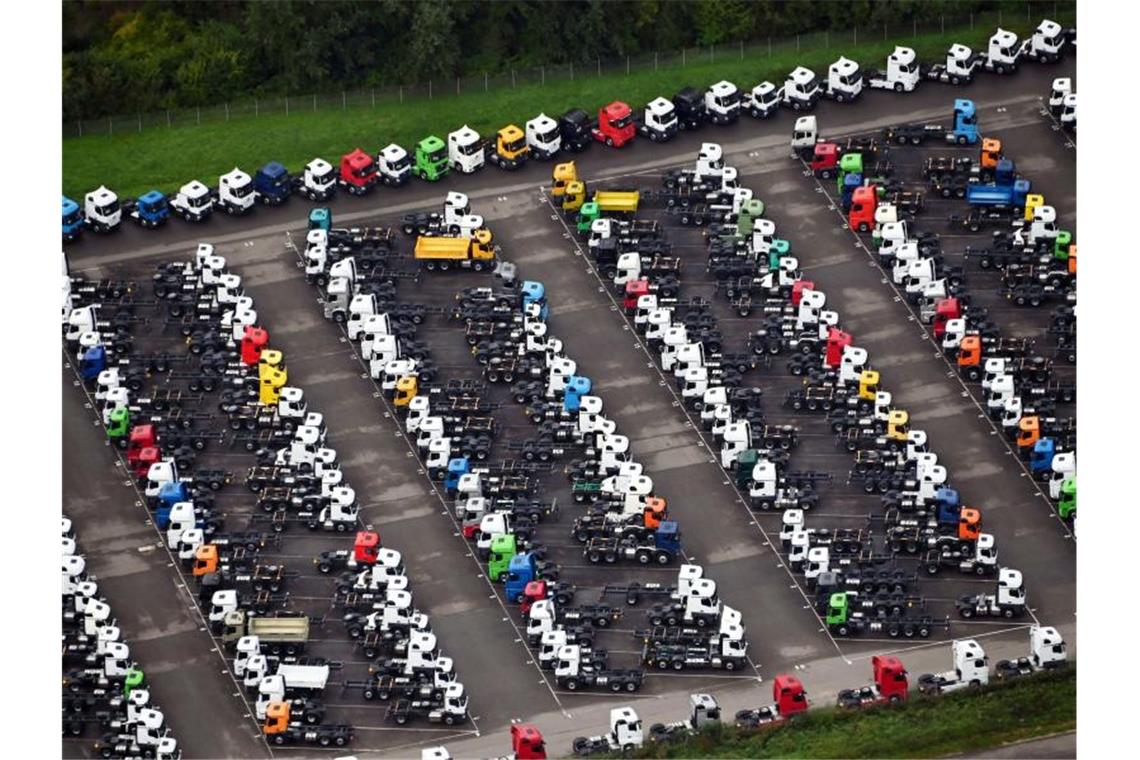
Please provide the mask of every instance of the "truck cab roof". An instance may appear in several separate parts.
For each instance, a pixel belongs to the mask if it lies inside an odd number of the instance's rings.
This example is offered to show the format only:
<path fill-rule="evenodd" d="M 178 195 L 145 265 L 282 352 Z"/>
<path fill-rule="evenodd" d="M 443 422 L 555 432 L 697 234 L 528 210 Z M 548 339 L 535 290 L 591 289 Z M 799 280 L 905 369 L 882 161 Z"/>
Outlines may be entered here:
<path fill-rule="evenodd" d="M 242 187 L 251 181 L 250 175 L 236 167 L 228 173 L 220 176 L 219 181 L 221 185 L 231 187 Z"/>
<path fill-rule="evenodd" d="M 569 110 L 562 115 L 561 121 L 566 122 L 575 126 L 581 126 L 588 122 L 590 117 L 584 110 L 577 108 Z"/>
<path fill-rule="evenodd" d="M 400 146 L 393 143 L 388 145 L 380 151 L 381 158 L 390 163 L 403 159 L 407 156 L 407 151 Z"/>
<path fill-rule="evenodd" d="M 964 60 L 969 58 L 972 54 L 972 50 L 968 46 L 958 43 L 953 43 L 948 50 L 948 56 L 957 60 Z"/>
<path fill-rule="evenodd" d="M 673 102 L 678 105 L 684 105 L 692 108 L 696 107 L 703 102 L 703 95 L 693 87 L 684 87 L 674 95 Z"/>
<path fill-rule="evenodd" d="M 713 95 L 719 98 L 730 97 L 738 92 L 738 88 L 732 83 L 726 80 L 722 80 L 710 86 L 709 90 Z"/>
<path fill-rule="evenodd" d="M 263 166 L 259 171 L 260 174 L 271 179 L 277 179 L 285 176 L 288 172 L 285 166 L 279 162 L 275 161 L 271 161 Z"/>
<path fill-rule="evenodd" d="M 829 73 L 842 77 L 848 77 L 853 75 L 858 72 L 859 66 L 857 62 L 842 56 L 829 66 Z"/>
<path fill-rule="evenodd" d="M 427 153 L 438 151 L 444 147 L 444 143 L 442 139 L 435 135 L 431 135 L 421 140 L 416 147 L 421 151 Z"/>
<path fill-rule="evenodd" d="M 902 46 L 896 46 L 894 51 L 890 54 L 889 59 L 903 66 L 913 63 L 916 57 L 914 49 Z"/>
<path fill-rule="evenodd" d="M 801 87 L 809 84 L 816 79 L 814 72 L 807 68 L 802 66 L 797 66 L 787 77 L 788 81 L 796 85 Z"/>
<path fill-rule="evenodd" d="M 117 201 L 117 195 L 103 184 L 100 187 L 90 192 L 86 196 L 87 203 L 94 203 L 101 206 Z"/>
<path fill-rule="evenodd" d="M 480 137 L 478 133 L 466 124 L 459 129 L 448 134 L 448 142 L 456 145 L 467 146 L 479 141 Z"/>
<path fill-rule="evenodd" d="M 670 113 L 675 109 L 673 103 L 664 98 L 659 96 L 649 102 L 646 106 L 646 111 L 655 116 L 660 117 Z"/>
<path fill-rule="evenodd" d="M 163 193 L 157 190 L 151 190 L 144 194 L 138 198 L 138 205 L 153 206 L 164 201 L 166 197 Z"/>
<path fill-rule="evenodd" d="M 65 216 L 74 213 L 79 210 L 79 206 L 75 201 L 65 196 L 62 199 L 62 214 Z"/>

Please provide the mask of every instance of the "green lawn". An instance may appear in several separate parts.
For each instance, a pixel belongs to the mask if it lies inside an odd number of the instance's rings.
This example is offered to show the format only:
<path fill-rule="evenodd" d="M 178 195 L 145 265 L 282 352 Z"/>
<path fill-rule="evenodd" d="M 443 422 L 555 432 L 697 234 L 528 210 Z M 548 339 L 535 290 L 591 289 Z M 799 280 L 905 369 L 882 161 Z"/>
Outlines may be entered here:
<path fill-rule="evenodd" d="M 752 733 L 739 731 L 723 725 L 681 743 L 645 748 L 638 757 L 807 758 L 921 758 L 973 752 L 1010 742 L 1072 730 L 1076 728 L 1076 667 L 1072 667 L 989 687 L 980 693 L 961 693 L 929 698 L 913 696 L 905 705 L 847 713 L 833 709 L 813 710 L 788 725 Z"/>
<path fill-rule="evenodd" d="M 280 160 L 295 171 L 317 155 L 336 163 L 340 155 L 358 146 L 373 152 L 391 141 L 409 147 L 429 133 L 444 134 L 465 123 L 487 136 L 508 122 L 521 124 L 541 111 L 556 117 L 575 105 L 592 112 L 611 99 L 623 99 L 636 107 L 661 94 L 669 96 L 685 85 L 701 86 L 725 78 L 745 89 L 765 79 L 778 83 L 797 64 L 807 65 L 821 75 L 841 52 L 868 67 L 882 67 L 895 42 L 880 41 L 850 45 L 832 44 L 831 48 L 749 53 L 744 56 L 652 71 L 606 75 L 473 94 L 382 105 L 265 116 L 199 125 L 151 128 L 135 133 L 68 138 L 63 141 L 63 193 L 75 198 L 103 183 L 127 198 L 157 187 L 169 192 L 195 177 L 213 186 L 219 175 L 238 165 L 250 172 L 270 160 Z M 984 44 L 993 28 L 979 22 L 975 29 L 957 28 L 897 41 L 915 48 L 921 60 L 939 60 L 951 42 L 965 42 L 976 49 Z M 1006 23 L 1021 36 L 1037 22 Z"/>

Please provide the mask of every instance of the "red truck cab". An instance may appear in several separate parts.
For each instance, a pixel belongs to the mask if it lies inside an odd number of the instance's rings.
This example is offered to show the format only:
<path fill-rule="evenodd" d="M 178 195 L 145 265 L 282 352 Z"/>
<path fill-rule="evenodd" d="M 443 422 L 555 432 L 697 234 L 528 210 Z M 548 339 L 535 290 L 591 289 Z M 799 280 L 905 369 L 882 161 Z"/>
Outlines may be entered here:
<path fill-rule="evenodd" d="M 806 711 L 809 705 L 806 693 L 802 684 L 799 679 L 792 675 L 780 674 L 775 677 L 773 684 L 773 698 L 780 717 L 786 719 Z"/>
<path fill-rule="evenodd" d="M 346 187 L 351 194 L 358 195 L 363 195 L 370 191 L 379 179 L 378 167 L 374 158 L 369 154 L 358 148 L 353 151 L 341 157 L 339 182 Z"/>
<path fill-rule="evenodd" d="M 961 317 L 961 305 L 958 298 L 954 297 L 950 297 L 936 301 L 932 329 L 935 339 L 941 339 L 945 334 L 947 322 L 953 319 L 957 319 Z"/>
<path fill-rule="evenodd" d="M 156 432 L 153 425 L 149 424 L 134 426 L 129 432 L 127 452 L 127 464 L 136 478 L 146 478 L 150 465 L 158 462 L 161 458 L 161 453 L 156 441 Z"/>
<path fill-rule="evenodd" d="M 907 699 L 909 688 L 906 669 L 897 657 L 888 655 L 872 656 L 873 677 L 875 685 L 878 689 L 881 700 L 893 702 Z"/>
<path fill-rule="evenodd" d="M 852 335 L 834 327 L 829 328 L 826 347 L 825 362 L 829 368 L 838 368 L 840 364 L 844 348 L 852 344 L 853 340 Z"/>
<path fill-rule="evenodd" d="M 529 581 L 525 586 L 523 594 L 520 604 L 520 610 L 524 616 L 528 615 L 530 609 L 534 602 L 547 598 L 547 585 L 545 581 L 541 580 Z"/>
<path fill-rule="evenodd" d="M 834 176 L 839 164 L 839 150 L 837 144 L 830 142 L 820 142 L 815 145 L 810 167 L 815 177 L 828 180 Z"/>
<path fill-rule="evenodd" d="M 628 142 L 632 142 L 636 135 L 636 127 L 633 122 L 633 114 L 629 105 L 620 101 L 615 101 L 599 109 L 598 116 L 598 126 L 592 130 L 594 138 L 610 147 L 620 148 Z"/>
<path fill-rule="evenodd" d="M 869 232 L 874 228 L 877 203 L 876 186 L 870 185 L 855 188 L 852 194 L 851 206 L 848 212 L 848 222 L 850 229 L 860 232 Z"/>
<path fill-rule="evenodd" d="M 794 281 L 791 292 L 791 301 L 792 305 L 798 307 L 802 298 L 802 294 L 805 289 L 810 290 L 814 290 L 814 282 L 806 279 Z"/>
<path fill-rule="evenodd" d="M 516 760 L 544 760 L 547 756 L 543 735 L 534 724 L 521 724 L 517 723 L 510 726 L 512 752 Z"/>
<path fill-rule="evenodd" d="M 650 294 L 648 278 L 640 278 L 640 279 L 628 281 L 625 285 L 625 290 L 623 302 L 623 309 L 627 315 L 631 315 L 635 313 L 637 308 L 638 300 L 641 296 Z"/>
<path fill-rule="evenodd" d="M 373 531 L 358 531 L 355 537 L 353 551 L 353 556 L 357 565 L 372 565 L 376 563 L 381 545 L 380 537 L 378 533 Z"/>
<path fill-rule="evenodd" d="M 269 336 L 267 331 L 262 328 L 253 326 L 245 326 L 241 344 L 241 362 L 248 366 L 253 366 L 259 362 L 262 350 L 268 346 Z"/>

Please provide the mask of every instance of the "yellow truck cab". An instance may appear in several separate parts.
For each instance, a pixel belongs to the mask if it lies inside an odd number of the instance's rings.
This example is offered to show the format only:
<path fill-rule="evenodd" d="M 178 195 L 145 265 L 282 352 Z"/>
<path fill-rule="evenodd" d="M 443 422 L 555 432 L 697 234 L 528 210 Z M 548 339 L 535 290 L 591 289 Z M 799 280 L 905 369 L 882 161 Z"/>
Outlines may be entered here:
<path fill-rule="evenodd" d="M 521 167 L 527 160 L 530 148 L 527 143 L 525 134 L 521 128 L 514 124 L 510 124 L 497 131 L 495 149 L 490 155 L 491 162 L 504 169 L 513 170 Z"/>
<path fill-rule="evenodd" d="M 574 161 L 555 164 L 552 174 L 552 196 L 557 198 L 563 196 L 569 183 L 578 181 L 578 177 L 576 169 L 576 165 Z"/>
<path fill-rule="evenodd" d="M 496 257 L 496 252 L 491 231 L 484 228 L 475 231 L 472 238 L 432 236 L 420 236 L 417 240 L 413 256 L 429 271 L 446 271 L 453 267 L 460 268 L 469 268 L 479 272 L 492 268 Z"/>
<path fill-rule="evenodd" d="M 413 375 L 407 375 L 399 378 L 396 383 L 394 397 L 394 406 L 398 408 L 408 406 L 411 400 L 418 395 L 418 378 Z"/>

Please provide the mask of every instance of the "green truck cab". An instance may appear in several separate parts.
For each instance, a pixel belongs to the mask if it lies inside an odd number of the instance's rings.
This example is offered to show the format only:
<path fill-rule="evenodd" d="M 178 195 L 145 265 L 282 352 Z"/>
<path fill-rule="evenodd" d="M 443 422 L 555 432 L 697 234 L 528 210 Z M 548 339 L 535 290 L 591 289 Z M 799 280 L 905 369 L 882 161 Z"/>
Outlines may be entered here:
<path fill-rule="evenodd" d="M 510 561 L 517 553 L 517 544 L 516 537 L 512 534 L 506 534 L 493 537 L 491 542 L 488 560 L 488 576 L 492 582 L 497 582 L 507 574 Z"/>
<path fill-rule="evenodd" d="M 449 170 L 446 147 L 442 138 L 431 134 L 416 145 L 412 173 L 421 179 L 433 182 L 437 181 L 448 174 Z"/>
<path fill-rule="evenodd" d="M 1075 477 L 1068 477 L 1062 482 L 1061 489 L 1061 497 L 1058 503 L 1058 513 L 1061 518 L 1067 520 L 1074 519 L 1076 515 L 1077 503 L 1077 496 L 1076 481 Z"/>

